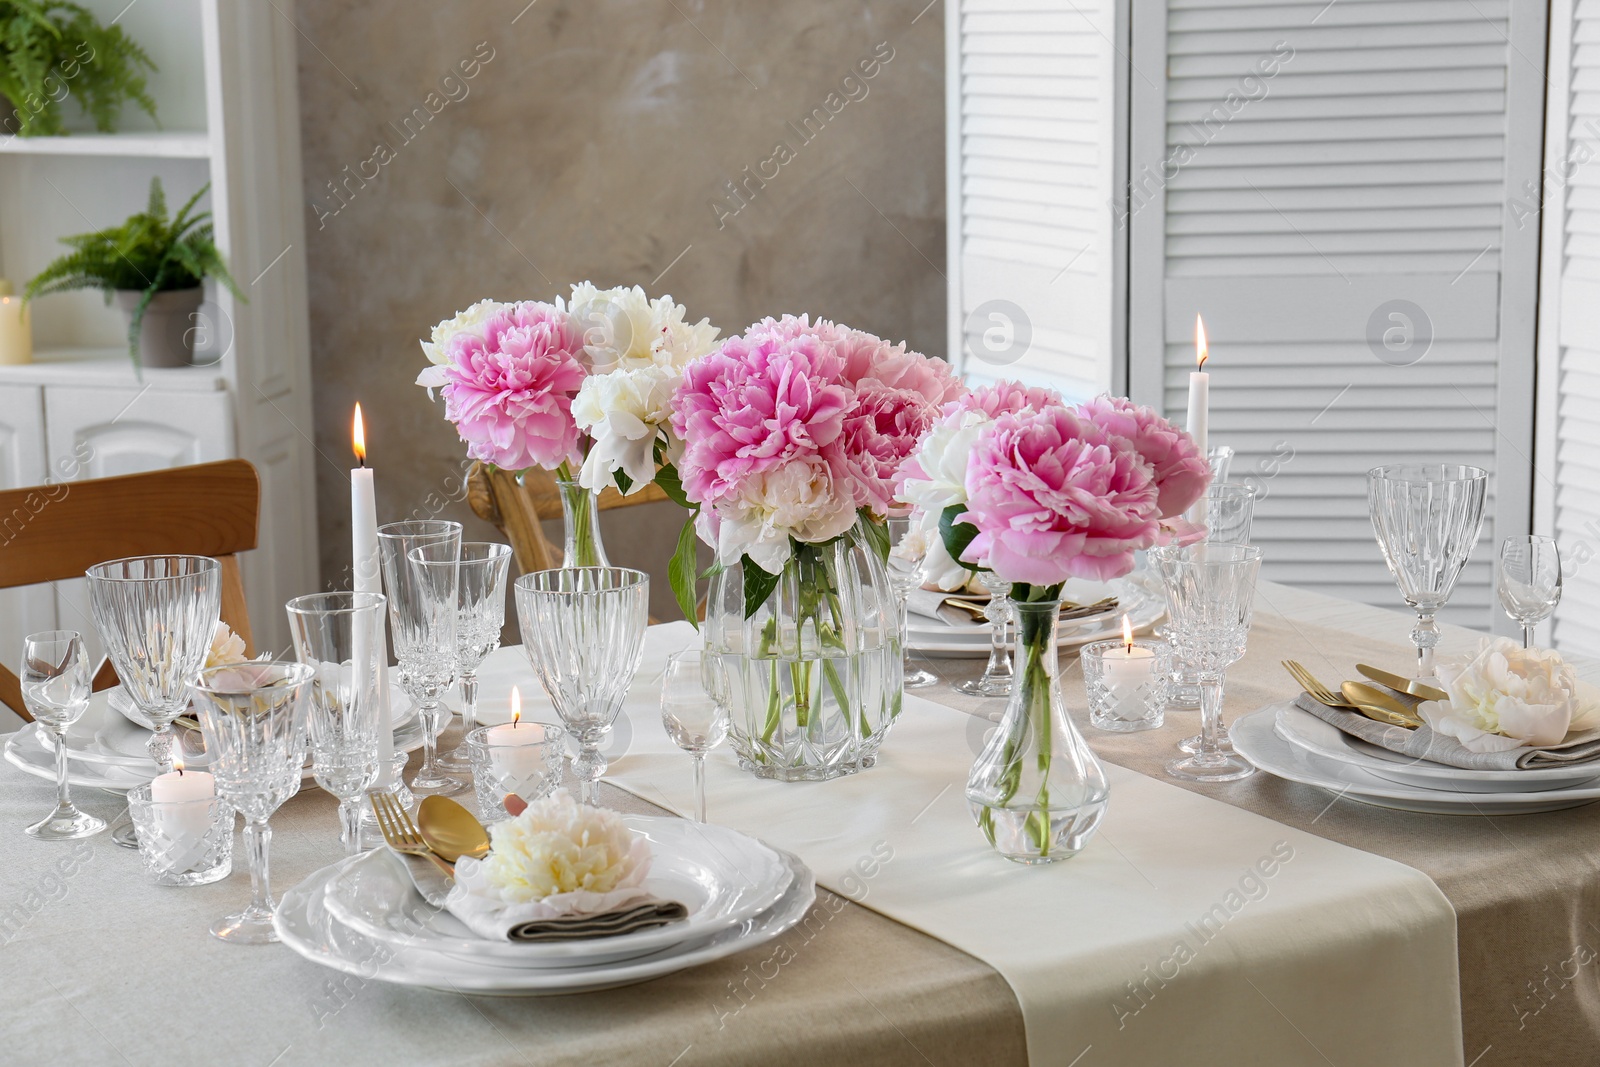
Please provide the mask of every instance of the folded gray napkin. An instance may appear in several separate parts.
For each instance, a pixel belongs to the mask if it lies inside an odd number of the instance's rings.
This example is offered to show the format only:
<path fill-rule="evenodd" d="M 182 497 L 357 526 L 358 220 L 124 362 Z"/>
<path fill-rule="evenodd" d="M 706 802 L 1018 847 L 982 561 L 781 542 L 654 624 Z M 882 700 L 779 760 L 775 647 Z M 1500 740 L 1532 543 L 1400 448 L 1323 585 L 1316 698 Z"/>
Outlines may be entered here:
<path fill-rule="evenodd" d="M 958 596 L 940 591 L 918 588 L 911 591 L 907 597 L 907 609 L 911 614 L 939 621 L 955 628 L 975 628 L 988 626 L 984 619 L 950 606 L 947 602 L 952 599 L 960 599 L 972 602 L 981 602 L 969 596 Z"/>
<path fill-rule="evenodd" d="M 431 905 L 438 908 L 443 908 L 454 882 L 429 859 L 422 856 L 404 853 L 389 849 L 390 853 L 402 862 L 419 894 Z"/>
<path fill-rule="evenodd" d="M 603 914 L 528 921 L 511 927 L 508 931 L 508 939 L 514 942 L 530 943 L 602 938 L 616 936 L 684 920 L 688 913 L 684 904 L 674 901 L 654 900 Z"/>
<path fill-rule="evenodd" d="M 1425 724 L 1415 729 L 1386 725 L 1353 711 L 1329 707 L 1303 693 L 1294 700 L 1295 706 L 1329 723 L 1345 733 L 1397 753 L 1463 769 L 1501 771 L 1552 767 L 1600 760 L 1600 727 L 1570 735 L 1559 745 L 1544 747 L 1523 747 L 1497 752 L 1472 752 L 1454 738 L 1440 734 Z"/>

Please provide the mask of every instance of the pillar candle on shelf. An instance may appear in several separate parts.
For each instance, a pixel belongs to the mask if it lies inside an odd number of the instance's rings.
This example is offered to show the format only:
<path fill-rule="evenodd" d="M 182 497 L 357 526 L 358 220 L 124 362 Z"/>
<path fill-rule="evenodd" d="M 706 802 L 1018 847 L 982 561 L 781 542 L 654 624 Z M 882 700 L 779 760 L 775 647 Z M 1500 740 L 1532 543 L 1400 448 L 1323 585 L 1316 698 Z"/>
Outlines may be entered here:
<path fill-rule="evenodd" d="M 544 731 L 520 726 L 521 697 L 519 688 L 513 686 L 511 693 L 512 722 L 490 728 L 485 736 L 488 745 L 491 764 L 504 779 L 525 781 L 538 775 L 543 759 L 541 750 L 533 746 L 543 739 Z"/>
<path fill-rule="evenodd" d="M 366 465 L 366 451 L 362 413 L 358 402 L 355 407 L 353 419 L 353 450 L 358 460 L 358 467 L 351 470 L 351 509 L 353 588 L 355 592 L 382 593 L 373 470 Z M 377 656 L 379 716 L 378 743 L 379 789 L 393 785 L 393 710 L 390 704 L 386 640 L 387 615 L 379 623 L 376 649 L 366 649 L 364 639 L 357 642 L 353 650 L 356 667 L 369 656 Z"/>
<path fill-rule="evenodd" d="M 11 282 L 0 278 L 0 365 L 29 364 L 32 360 L 32 345 L 29 315 L 20 297 L 15 295 Z"/>
<path fill-rule="evenodd" d="M 1155 661 L 1154 650 L 1135 645 L 1129 616 L 1123 615 L 1124 648 L 1107 650 L 1102 657 L 1105 682 L 1114 703 L 1112 713 L 1118 718 L 1130 721 L 1141 719 L 1146 716 L 1145 687 L 1151 682 Z"/>

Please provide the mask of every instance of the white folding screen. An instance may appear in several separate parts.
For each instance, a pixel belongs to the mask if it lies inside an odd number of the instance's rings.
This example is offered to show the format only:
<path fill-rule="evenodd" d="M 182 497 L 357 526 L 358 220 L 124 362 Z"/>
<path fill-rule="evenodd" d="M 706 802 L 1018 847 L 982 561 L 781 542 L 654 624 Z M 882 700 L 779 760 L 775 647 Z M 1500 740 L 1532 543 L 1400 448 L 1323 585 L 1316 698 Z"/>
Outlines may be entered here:
<path fill-rule="evenodd" d="M 1565 560 L 1563 597 L 1555 615 L 1553 638 L 1556 647 L 1591 654 L 1600 646 L 1600 4 L 1593 0 L 1554 0 L 1551 10 L 1548 115 L 1546 130 L 1543 214 L 1537 195 L 1525 195 L 1518 206 L 1525 223 L 1543 222 L 1539 348 L 1539 437 L 1535 466 L 1536 530 L 1556 537 Z"/>
<path fill-rule="evenodd" d="M 1398 605 L 1367 520 L 1364 471 L 1379 463 L 1408 459 L 1473 463 L 1491 470 L 1491 518 L 1446 618 L 1485 628 L 1493 620 L 1493 555 L 1499 536 L 1529 528 L 1533 406 L 1532 359 L 1538 227 L 1520 222 L 1513 202 L 1539 175 L 1546 21 L 1543 3 L 1501 0 L 1132 0 L 1130 226 L 1129 381 L 1132 396 L 1182 417 L 1196 312 L 1204 314 L 1211 341 L 1211 441 L 1237 449 L 1233 477 L 1260 487 L 1255 539 L 1266 548 L 1266 574 L 1276 580 L 1368 602 Z"/>
<path fill-rule="evenodd" d="M 1107 208 L 1126 166 L 1126 52 L 1127 0 L 946 0 L 949 356 L 972 382 L 1015 377 L 1056 388 L 1077 399 L 1122 386 L 1124 358 L 1125 245 Z"/>

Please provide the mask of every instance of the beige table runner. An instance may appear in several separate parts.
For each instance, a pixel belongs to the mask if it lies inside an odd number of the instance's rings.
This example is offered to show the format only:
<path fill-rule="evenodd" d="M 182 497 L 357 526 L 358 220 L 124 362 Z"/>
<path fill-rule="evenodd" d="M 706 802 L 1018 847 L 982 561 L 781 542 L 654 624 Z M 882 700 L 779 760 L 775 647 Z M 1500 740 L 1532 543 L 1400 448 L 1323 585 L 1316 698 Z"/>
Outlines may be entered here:
<path fill-rule="evenodd" d="M 1111 768 L 1112 803 L 1103 829 L 1083 854 L 1066 863 L 1029 870 L 993 855 L 974 825 L 961 791 L 971 762 L 969 716 L 911 696 L 875 769 L 830 783 L 771 784 L 744 774 L 726 750 L 713 755 L 707 781 L 712 817 L 799 853 L 816 870 L 821 883 L 983 959 L 1006 976 L 1022 1005 L 1032 1063 L 1069 1063 L 1095 1049 L 1097 1062 L 1206 1064 L 1461 1063 L 1455 976 L 1454 915 L 1434 884 L 1414 870 L 1118 768 Z M 682 813 L 690 804 L 688 761 L 660 729 L 653 677 L 666 650 L 696 640 L 684 624 L 652 629 L 640 678 L 625 707 L 632 739 L 607 776 L 612 782 Z M 485 697 L 505 691 L 526 669 L 503 652 L 482 671 Z M 1409 991 L 1397 1000 L 1391 982 Z"/>

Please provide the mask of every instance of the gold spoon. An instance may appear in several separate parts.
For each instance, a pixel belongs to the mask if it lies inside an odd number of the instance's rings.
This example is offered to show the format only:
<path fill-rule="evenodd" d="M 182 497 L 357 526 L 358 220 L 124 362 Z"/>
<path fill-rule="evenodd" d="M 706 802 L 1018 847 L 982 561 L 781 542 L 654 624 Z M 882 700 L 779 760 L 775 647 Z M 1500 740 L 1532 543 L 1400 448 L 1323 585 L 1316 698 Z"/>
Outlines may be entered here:
<path fill-rule="evenodd" d="M 422 800 L 417 813 L 418 830 L 424 841 L 432 851 L 452 864 L 463 855 L 478 859 L 490 851 L 490 843 L 486 830 L 472 813 L 455 801 L 443 796 L 427 796 Z"/>

